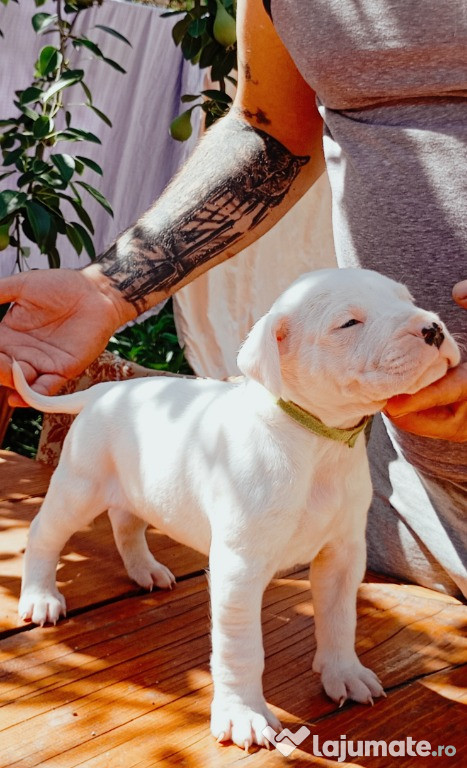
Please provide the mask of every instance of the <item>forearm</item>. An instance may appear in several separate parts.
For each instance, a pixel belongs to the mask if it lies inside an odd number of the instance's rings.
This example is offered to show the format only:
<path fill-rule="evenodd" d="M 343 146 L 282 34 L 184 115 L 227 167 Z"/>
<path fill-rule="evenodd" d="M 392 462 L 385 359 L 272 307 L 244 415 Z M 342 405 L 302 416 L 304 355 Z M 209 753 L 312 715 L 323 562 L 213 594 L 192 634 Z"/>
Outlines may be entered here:
<path fill-rule="evenodd" d="M 232 113 L 212 128 L 203 138 L 182 170 L 155 204 L 104 253 L 88 270 L 109 283 L 133 309 L 133 314 L 137 314 L 154 305 L 212 266 L 234 255 L 269 229 L 301 196 L 323 170 L 320 145 L 317 141 L 314 156 L 294 154 L 272 136 Z"/>

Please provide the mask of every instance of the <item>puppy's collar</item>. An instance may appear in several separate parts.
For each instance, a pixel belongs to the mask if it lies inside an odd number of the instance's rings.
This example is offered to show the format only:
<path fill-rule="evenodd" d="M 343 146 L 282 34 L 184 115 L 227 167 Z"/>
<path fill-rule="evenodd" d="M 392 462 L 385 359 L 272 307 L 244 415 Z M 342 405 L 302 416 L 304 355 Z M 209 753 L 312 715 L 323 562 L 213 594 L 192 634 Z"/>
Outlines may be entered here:
<path fill-rule="evenodd" d="M 343 429 L 335 427 L 328 427 L 319 419 L 307 411 L 291 401 L 285 401 L 281 398 L 276 401 L 282 410 L 289 416 L 301 425 L 316 435 L 347 444 L 350 449 L 354 446 L 359 435 L 365 428 L 371 417 L 364 417 L 355 427 L 348 429 Z"/>

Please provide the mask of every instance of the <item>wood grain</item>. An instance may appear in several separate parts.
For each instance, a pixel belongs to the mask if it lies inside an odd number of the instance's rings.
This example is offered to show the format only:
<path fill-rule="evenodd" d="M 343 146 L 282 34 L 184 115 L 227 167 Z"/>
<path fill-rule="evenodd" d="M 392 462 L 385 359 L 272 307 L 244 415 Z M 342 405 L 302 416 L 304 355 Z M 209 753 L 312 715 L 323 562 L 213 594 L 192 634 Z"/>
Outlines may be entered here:
<path fill-rule="evenodd" d="M 151 548 L 181 579 L 172 592 L 144 593 L 130 583 L 116 552 L 106 515 L 72 538 L 60 561 L 59 582 L 68 600 L 71 616 L 54 627 L 17 626 L 16 605 L 19 592 L 22 556 L 30 521 L 38 509 L 50 478 L 50 471 L 25 458 L 0 454 L 0 619 L 4 632 L 0 644 L 0 768 L 149 768 L 179 765 L 188 768 L 222 768 L 226 766 L 329 766 L 343 765 L 404 768 L 429 765 L 444 767 L 467 764 L 465 752 L 466 608 L 460 602 L 427 589 L 401 584 L 371 573 L 359 590 L 357 650 L 364 664 L 373 668 L 385 685 L 388 696 L 369 707 L 348 703 L 340 710 L 324 695 L 318 678 L 310 669 L 315 646 L 313 608 L 305 568 L 274 580 L 265 593 L 262 616 L 266 661 L 264 688 L 269 705 L 292 731 L 305 723 L 311 734 L 288 760 L 276 750 L 251 749 L 248 756 L 232 745 L 218 746 L 209 734 L 209 711 L 211 694 L 208 590 L 202 571 L 207 559 L 152 530 L 149 534 Z M 346 737 L 346 741 L 428 740 L 434 749 L 447 744 L 457 749 L 455 757 L 440 754 L 435 758 L 363 756 L 339 763 L 330 756 L 314 754 L 313 734 L 321 745 Z"/>

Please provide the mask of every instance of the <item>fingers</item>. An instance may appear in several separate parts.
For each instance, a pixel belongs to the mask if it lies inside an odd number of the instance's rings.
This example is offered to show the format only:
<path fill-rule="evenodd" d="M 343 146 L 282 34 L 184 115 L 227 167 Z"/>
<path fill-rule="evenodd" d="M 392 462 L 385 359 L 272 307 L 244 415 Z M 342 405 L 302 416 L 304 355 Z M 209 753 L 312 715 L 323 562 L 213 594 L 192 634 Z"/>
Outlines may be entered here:
<path fill-rule="evenodd" d="M 0 386 L 4 386 L 6 387 L 13 388 L 13 382 L 11 370 L 11 360 L 9 356 L 3 353 L 0 353 Z"/>
<path fill-rule="evenodd" d="M 385 412 L 391 419 L 397 419 L 407 414 L 419 411 L 423 411 L 436 406 L 447 406 L 467 399 L 467 364 L 463 363 L 454 369 L 449 370 L 445 376 L 427 387 L 412 395 L 399 395 L 390 399 L 386 405 Z"/>
<path fill-rule="evenodd" d="M 8 399 L 8 405 L 14 408 L 29 407 L 27 403 L 22 399 L 18 393 L 11 389 L 11 394 L 9 394 Z"/>
<path fill-rule="evenodd" d="M 52 395 L 56 393 L 63 387 L 67 380 L 65 376 L 59 374 L 49 373 L 40 374 L 33 365 L 20 359 L 19 362 L 25 376 L 26 380 L 31 386 L 33 390 L 41 394 Z M 26 407 L 28 406 L 15 390 L 12 375 L 12 359 L 7 355 L 0 352 L 0 386 L 3 386 L 10 390 L 8 397 L 8 404 L 13 407 Z"/>
<path fill-rule="evenodd" d="M 467 280 L 464 280 L 457 283 L 454 287 L 452 292 L 452 296 L 455 302 L 465 309 L 467 309 Z"/>
<path fill-rule="evenodd" d="M 444 440 L 459 443 L 467 442 L 467 400 L 453 405 L 433 408 L 415 413 L 408 414 L 394 420 L 395 425 L 402 430 L 425 437 Z"/>
<path fill-rule="evenodd" d="M 33 380 L 32 389 L 40 394 L 49 395 L 56 394 L 64 385 L 66 381 L 66 378 L 62 376 L 54 374 L 45 374 L 38 377 Z M 15 390 L 12 391 L 8 398 L 8 404 L 13 407 L 29 407 Z"/>
<path fill-rule="evenodd" d="M 27 273 L 19 273 L 0 279 L 0 304 L 3 304 L 16 301 L 20 295 L 23 287 L 23 283 Z"/>

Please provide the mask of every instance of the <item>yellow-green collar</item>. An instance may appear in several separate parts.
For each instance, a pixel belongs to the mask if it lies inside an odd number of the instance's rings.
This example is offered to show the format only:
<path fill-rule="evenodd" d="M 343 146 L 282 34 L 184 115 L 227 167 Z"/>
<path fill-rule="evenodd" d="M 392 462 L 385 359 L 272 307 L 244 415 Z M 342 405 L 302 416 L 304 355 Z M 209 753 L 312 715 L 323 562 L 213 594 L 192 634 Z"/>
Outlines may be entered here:
<path fill-rule="evenodd" d="M 281 409 L 302 426 L 317 435 L 343 443 L 347 444 L 349 448 L 353 447 L 359 435 L 365 428 L 371 417 L 367 416 L 362 419 L 355 427 L 348 429 L 344 429 L 326 426 L 322 421 L 307 411 L 291 401 L 285 401 L 281 398 L 276 401 Z"/>

